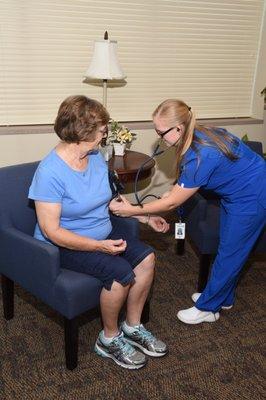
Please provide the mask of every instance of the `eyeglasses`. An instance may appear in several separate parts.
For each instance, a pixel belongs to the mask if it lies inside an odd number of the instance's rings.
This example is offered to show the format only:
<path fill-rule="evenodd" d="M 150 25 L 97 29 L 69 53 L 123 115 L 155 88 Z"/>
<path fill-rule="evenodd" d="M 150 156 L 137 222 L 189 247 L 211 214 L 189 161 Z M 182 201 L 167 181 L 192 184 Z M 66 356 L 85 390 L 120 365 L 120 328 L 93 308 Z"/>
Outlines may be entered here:
<path fill-rule="evenodd" d="M 177 127 L 172 127 L 167 130 L 163 132 L 155 128 L 156 133 L 162 138 L 169 132 L 173 129 L 175 128 L 179 130 Z"/>
<path fill-rule="evenodd" d="M 101 146 L 104 147 L 105 147 L 107 143 L 108 131 L 108 126 L 106 126 L 103 130 L 99 129 L 99 132 L 103 135 L 101 141 Z"/>
<path fill-rule="evenodd" d="M 103 130 L 99 129 L 99 132 L 104 136 L 102 137 L 107 137 L 108 135 L 108 126 L 106 126 Z"/>

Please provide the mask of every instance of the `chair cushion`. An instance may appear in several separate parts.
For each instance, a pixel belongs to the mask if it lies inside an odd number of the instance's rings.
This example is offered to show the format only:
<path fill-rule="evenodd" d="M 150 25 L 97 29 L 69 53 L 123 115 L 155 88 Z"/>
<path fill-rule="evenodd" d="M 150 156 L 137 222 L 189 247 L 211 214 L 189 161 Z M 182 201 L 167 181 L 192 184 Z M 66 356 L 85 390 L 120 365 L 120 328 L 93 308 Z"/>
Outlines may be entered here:
<path fill-rule="evenodd" d="M 100 295 L 102 288 L 102 282 L 91 276 L 66 269 L 62 269 L 54 285 L 54 297 L 51 306 L 55 308 L 59 312 L 66 317 L 70 319 L 99 305 Z"/>

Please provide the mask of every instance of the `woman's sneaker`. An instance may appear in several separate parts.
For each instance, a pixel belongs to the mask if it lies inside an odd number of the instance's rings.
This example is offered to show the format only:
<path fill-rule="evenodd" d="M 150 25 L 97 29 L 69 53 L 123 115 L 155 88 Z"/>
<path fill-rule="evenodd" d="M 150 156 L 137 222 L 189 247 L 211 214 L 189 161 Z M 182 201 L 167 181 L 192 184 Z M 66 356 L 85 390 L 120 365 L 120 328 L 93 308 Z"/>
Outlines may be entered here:
<path fill-rule="evenodd" d="M 202 293 L 193 293 L 191 297 L 194 303 L 196 303 L 199 298 L 201 294 Z M 227 306 L 222 306 L 221 308 L 224 310 L 228 310 L 232 308 L 233 306 L 234 305 L 231 305 Z"/>
<path fill-rule="evenodd" d="M 149 331 L 141 324 L 137 326 L 132 327 L 128 327 L 125 322 L 122 322 L 121 328 L 124 334 L 125 340 L 131 345 L 138 348 L 144 353 L 150 356 L 155 357 L 162 357 L 168 353 L 168 349 L 165 343 L 158 339 Z"/>
<path fill-rule="evenodd" d="M 94 349 L 97 354 L 103 357 L 111 358 L 114 362 L 124 368 L 129 369 L 137 369 L 141 368 L 145 366 L 147 362 L 145 355 L 138 351 L 126 341 L 122 332 L 118 335 L 112 339 L 110 343 L 106 342 L 103 335 L 103 331 L 101 331 L 96 341 Z"/>

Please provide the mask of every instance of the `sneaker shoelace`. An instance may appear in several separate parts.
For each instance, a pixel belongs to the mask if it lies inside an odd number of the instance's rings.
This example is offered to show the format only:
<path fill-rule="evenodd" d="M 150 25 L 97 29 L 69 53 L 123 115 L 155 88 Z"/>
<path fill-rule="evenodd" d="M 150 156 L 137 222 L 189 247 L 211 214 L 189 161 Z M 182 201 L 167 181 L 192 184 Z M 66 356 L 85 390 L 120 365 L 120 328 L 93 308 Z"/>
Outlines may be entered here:
<path fill-rule="evenodd" d="M 114 339 L 113 338 L 113 343 L 126 355 L 132 355 L 135 351 L 135 350 L 132 345 L 131 345 L 126 341 L 125 340 L 121 334 Z"/>
<path fill-rule="evenodd" d="M 144 339 L 147 339 L 149 341 L 155 341 L 156 339 L 153 334 L 149 331 L 141 324 L 141 326 L 140 324 L 138 328 L 137 328 L 139 332 L 140 332 Z"/>

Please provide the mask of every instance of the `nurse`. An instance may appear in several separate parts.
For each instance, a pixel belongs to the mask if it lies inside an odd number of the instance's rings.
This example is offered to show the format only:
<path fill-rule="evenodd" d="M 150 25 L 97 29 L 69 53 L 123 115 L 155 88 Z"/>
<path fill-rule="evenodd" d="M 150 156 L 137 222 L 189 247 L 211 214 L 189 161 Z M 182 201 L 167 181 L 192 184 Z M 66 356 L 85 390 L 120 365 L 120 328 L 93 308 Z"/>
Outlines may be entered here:
<path fill-rule="evenodd" d="M 236 286 L 240 272 L 251 250 L 266 222 L 266 164 L 263 158 L 251 150 L 239 139 L 224 129 L 204 126 L 197 123 L 193 111 L 182 101 L 174 99 L 169 99 L 160 104 L 152 114 L 156 132 L 167 146 L 176 146 L 176 165 L 177 179 L 171 190 L 160 199 L 145 204 L 141 207 L 132 205 L 122 196 L 122 203 L 114 200 L 110 203 L 110 209 L 114 214 L 124 216 L 151 214 L 173 210 L 183 203 L 201 188 L 215 192 L 220 198 L 220 241 L 217 255 L 214 261 L 210 278 L 205 289 L 202 293 L 194 293 L 191 298 L 196 304 L 192 307 L 178 312 L 177 316 L 184 323 L 193 324 L 218 321 L 220 309 L 230 309 L 234 304 Z"/>

